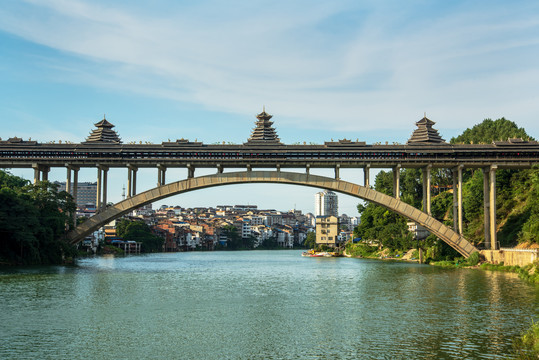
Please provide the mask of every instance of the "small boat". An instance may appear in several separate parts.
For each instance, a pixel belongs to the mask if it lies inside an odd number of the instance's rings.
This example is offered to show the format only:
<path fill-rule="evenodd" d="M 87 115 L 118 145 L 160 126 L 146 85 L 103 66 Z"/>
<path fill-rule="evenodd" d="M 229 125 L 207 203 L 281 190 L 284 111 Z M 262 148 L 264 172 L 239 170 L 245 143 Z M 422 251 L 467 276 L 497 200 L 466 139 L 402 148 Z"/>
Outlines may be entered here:
<path fill-rule="evenodd" d="M 323 257 L 322 253 L 316 253 L 312 251 L 306 251 L 308 252 L 304 252 L 303 251 L 302 256 L 307 257 Z"/>

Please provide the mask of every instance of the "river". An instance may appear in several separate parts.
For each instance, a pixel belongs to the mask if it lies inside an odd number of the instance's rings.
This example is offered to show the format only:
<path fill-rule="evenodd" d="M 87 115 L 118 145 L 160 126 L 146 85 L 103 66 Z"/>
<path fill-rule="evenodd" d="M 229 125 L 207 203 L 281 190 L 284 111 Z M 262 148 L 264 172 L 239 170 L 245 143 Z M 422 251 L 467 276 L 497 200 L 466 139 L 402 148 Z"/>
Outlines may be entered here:
<path fill-rule="evenodd" d="M 538 291 L 512 274 L 463 269 L 446 269 L 411 263 L 345 258 L 303 258 L 298 251 L 240 251 L 236 252 L 206 252 L 166 253 L 125 257 L 99 257 L 82 259 L 74 266 L 0 268 L 0 359 L 443 359 L 503 359 L 511 350 L 512 340 L 537 317 Z"/>

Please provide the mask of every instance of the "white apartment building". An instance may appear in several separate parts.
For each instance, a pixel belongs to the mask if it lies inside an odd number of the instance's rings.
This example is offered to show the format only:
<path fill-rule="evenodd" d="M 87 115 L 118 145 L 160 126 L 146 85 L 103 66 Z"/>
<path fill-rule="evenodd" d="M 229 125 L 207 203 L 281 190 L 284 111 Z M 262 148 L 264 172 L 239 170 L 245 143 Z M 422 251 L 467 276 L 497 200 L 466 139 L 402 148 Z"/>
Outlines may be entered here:
<path fill-rule="evenodd" d="M 315 194 L 315 217 L 322 216 L 333 216 L 338 217 L 338 196 L 333 191 L 326 190 Z"/>

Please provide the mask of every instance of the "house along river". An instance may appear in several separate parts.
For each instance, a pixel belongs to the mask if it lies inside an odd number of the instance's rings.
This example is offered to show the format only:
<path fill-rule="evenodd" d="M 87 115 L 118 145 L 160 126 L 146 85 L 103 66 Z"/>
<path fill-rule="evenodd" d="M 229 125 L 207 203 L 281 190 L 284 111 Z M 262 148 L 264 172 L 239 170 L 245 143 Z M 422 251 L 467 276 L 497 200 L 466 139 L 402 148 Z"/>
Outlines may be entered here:
<path fill-rule="evenodd" d="M 75 267 L 33 267 L 0 269 L 0 359 L 464 359 L 503 359 L 510 353 L 512 341 L 537 316 L 538 290 L 510 274 L 469 270 L 444 269 L 411 263 L 341 258 L 302 258 L 299 251 L 249 251 L 245 252 L 198 252 L 157 254 L 119 258 L 99 257 L 80 260 Z"/>

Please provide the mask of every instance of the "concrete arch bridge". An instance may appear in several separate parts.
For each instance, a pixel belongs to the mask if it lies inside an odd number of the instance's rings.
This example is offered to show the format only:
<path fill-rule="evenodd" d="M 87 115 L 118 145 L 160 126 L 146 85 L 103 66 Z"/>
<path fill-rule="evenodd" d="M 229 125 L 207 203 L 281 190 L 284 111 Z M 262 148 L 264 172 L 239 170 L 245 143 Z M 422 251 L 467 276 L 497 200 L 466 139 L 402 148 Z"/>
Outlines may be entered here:
<path fill-rule="evenodd" d="M 113 220 L 141 206 L 167 197 L 205 188 L 235 184 L 250 183 L 276 183 L 315 187 L 330 190 L 352 196 L 375 203 L 406 217 L 426 228 L 464 256 L 467 257 L 477 249 L 461 235 L 451 229 L 431 216 L 395 198 L 376 191 L 371 188 L 336 179 L 305 173 L 301 173 L 274 171 L 243 171 L 239 172 L 221 173 L 193 178 L 189 178 L 157 187 L 133 196 L 104 209 L 81 224 L 67 234 L 68 241 L 73 244 L 79 242 L 94 231 Z"/>

